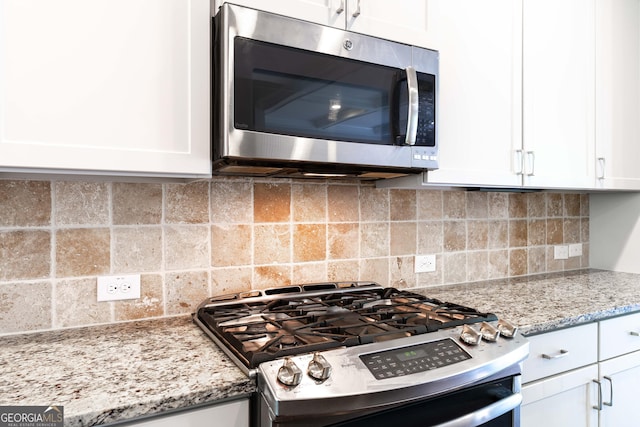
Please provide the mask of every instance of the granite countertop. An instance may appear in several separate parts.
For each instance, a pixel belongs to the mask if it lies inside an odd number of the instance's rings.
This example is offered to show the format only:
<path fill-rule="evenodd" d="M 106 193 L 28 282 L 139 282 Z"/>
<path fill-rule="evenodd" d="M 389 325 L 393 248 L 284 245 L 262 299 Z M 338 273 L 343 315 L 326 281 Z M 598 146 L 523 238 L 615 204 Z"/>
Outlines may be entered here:
<path fill-rule="evenodd" d="M 430 297 L 472 307 L 481 311 L 490 312 L 518 326 L 521 333 L 530 335 L 595 321 L 640 310 L 640 275 L 634 274 L 589 269 L 568 272 L 491 281 L 423 288 L 419 292 Z"/>
<path fill-rule="evenodd" d="M 66 427 L 106 424 L 147 415 L 249 395 L 255 390 L 255 385 L 192 321 L 190 316 L 169 318 L 1 337 L 0 344 L 0 405 L 63 405 Z"/>

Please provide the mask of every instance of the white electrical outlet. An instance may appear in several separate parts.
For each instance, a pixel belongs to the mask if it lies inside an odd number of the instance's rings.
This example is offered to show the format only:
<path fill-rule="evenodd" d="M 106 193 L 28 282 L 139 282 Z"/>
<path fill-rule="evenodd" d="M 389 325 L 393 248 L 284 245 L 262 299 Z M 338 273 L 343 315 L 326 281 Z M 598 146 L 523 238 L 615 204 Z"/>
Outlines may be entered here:
<path fill-rule="evenodd" d="M 417 273 L 428 272 L 432 272 L 436 271 L 436 255 L 415 255 L 415 261 L 414 266 L 415 264 L 414 272 Z"/>
<path fill-rule="evenodd" d="M 97 302 L 119 300 L 136 299 L 140 298 L 140 274 L 135 275 L 101 276 L 97 278 Z"/>
<path fill-rule="evenodd" d="M 554 259 L 559 260 L 568 259 L 569 255 L 569 250 L 567 245 L 556 245 L 558 246 L 554 246 Z"/>
<path fill-rule="evenodd" d="M 577 257 L 582 255 L 582 244 L 578 243 L 579 244 L 571 244 L 569 245 L 568 256 L 571 257 Z"/>

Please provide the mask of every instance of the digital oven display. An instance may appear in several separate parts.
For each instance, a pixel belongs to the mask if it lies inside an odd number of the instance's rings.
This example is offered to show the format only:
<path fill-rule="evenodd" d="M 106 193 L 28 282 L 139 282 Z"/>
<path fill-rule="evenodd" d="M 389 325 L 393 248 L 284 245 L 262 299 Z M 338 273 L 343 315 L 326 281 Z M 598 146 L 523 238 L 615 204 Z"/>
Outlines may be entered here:
<path fill-rule="evenodd" d="M 450 339 L 441 340 L 425 343 L 413 346 L 362 355 L 359 357 L 376 379 L 383 379 L 402 376 L 434 369 L 454 364 L 472 358 L 457 343 Z"/>

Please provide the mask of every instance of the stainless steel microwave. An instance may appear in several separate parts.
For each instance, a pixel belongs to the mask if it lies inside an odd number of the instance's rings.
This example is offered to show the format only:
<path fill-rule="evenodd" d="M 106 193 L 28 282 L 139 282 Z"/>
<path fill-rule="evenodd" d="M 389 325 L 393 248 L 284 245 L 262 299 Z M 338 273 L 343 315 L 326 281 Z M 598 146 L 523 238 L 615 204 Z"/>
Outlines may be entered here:
<path fill-rule="evenodd" d="M 438 89 L 438 52 L 225 3 L 213 19 L 213 165 L 215 174 L 301 177 L 305 176 L 354 177 L 365 179 L 389 178 L 438 168 L 437 111 Z"/>

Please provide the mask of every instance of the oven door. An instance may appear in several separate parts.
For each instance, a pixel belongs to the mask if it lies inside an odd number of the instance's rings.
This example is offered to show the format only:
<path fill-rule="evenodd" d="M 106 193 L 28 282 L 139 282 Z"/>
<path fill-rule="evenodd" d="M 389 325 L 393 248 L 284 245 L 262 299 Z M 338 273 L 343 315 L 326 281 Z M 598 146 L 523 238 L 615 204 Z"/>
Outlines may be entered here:
<path fill-rule="evenodd" d="M 220 95 L 218 112 L 221 116 L 216 137 L 225 142 L 219 148 L 218 157 L 291 162 L 334 163 L 420 169 L 434 168 L 437 164 L 436 130 L 435 125 L 437 53 L 375 38 L 231 5 L 224 5 L 217 20 L 219 43 L 217 72 Z M 419 58 L 421 65 L 414 65 Z"/>

